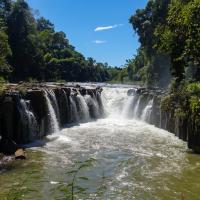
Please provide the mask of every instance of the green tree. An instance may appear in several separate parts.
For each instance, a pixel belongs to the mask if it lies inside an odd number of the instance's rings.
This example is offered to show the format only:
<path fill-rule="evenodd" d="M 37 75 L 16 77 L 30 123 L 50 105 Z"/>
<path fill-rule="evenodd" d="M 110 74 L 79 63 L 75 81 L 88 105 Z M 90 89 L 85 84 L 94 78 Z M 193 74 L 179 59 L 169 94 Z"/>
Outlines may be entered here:
<path fill-rule="evenodd" d="M 168 61 L 168 57 L 160 53 L 154 48 L 154 44 L 156 43 L 157 39 L 154 33 L 156 27 L 160 24 L 165 24 L 166 20 L 167 13 L 170 0 L 162 0 L 164 1 L 156 0 L 150 0 L 147 4 L 146 8 L 137 10 L 135 14 L 130 18 L 130 23 L 132 24 L 133 28 L 139 36 L 139 40 L 141 44 L 141 47 L 138 53 L 139 57 L 136 56 L 135 61 L 138 62 L 134 64 L 135 70 L 139 67 L 143 72 L 139 74 L 144 76 L 140 78 L 145 81 L 147 85 L 155 85 L 164 86 L 162 81 L 165 77 L 166 73 L 162 73 L 163 69 L 161 64 L 164 62 L 169 64 L 164 67 L 169 69 L 170 63 Z M 145 58 L 145 62 L 143 64 L 140 60 L 141 55 Z M 146 70 L 143 70 L 142 67 L 145 67 Z M 140 66 L 140 61 L 143 66 Z M 162 62 L 159 61 L 162 60 Z"/>
<path fill-rule="evenodd" d="M 8 36 L 5 31 L 6 28 L 5 27 L 2 19 L 0 17 L 0 76 L 6 77 L 12 70 L 12 69 L 8 62 L 7 58 L 11 55 L 11 51 L 8 43 Z"/>
<path fill-rule="evenodd" d="M 38 19 L 37 20 L 37 30 L 39 31 L 50 30 L 48 31 L 54 32 L 54 25 L 48 20 L 43 17 L 42 17 Z"/>
<path fill-rule="evenodd" d="M 199 16 L 200 10 L 200 1 L 198 0 L 184 1 L 186 0 L 175 0 L 170 4 L 169 11 L 166 24 L 162 24 L 156 28 L 155 33 L 156 37 L 159 38 L 156 47 L 164 52 L 166 52 L 170 55 L 172 62 L 172 73 L 176 78 L 179 83 L 184 77 L 186 67 L 190 67 L 192 72 L 192 78 L 196 80 L 200 80 L 200 14 Z"/>
<path fill-rule="evenodd" d="M 8 24 L 9 42 L 12 52 L 12 54 L 11 63 L 14 68 L 14 77 L 18 80 L 24 80 L 28 77 L 33 76 L 34 78 L 41 75 L 37 75 L 41 72 L 39 72 L 39 67 L 41 60 L 41 56 L 40 51 L 38 47 L 38 41 L 36 28 L 36 24 L 35 20 L 27 3 L 23 0 L 18 0 L 13 4 L 13 8 L 11 13 L 8 18 Z"/>

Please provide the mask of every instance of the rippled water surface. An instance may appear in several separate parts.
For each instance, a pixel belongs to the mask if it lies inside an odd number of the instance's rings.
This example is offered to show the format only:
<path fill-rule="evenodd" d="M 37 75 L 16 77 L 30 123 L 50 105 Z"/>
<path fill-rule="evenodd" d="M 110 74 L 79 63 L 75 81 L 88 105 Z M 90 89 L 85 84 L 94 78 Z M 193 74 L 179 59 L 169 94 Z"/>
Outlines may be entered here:
<path fill-rule="evenodd" d="M 129 88 L 119 87 L 105 87 L 102 96 L 107 117 L 99 120 L 67 127 L 58 134 L 54 134 L 46 139 L 47 143 L 42 147 L 36 147 L 28 150 L 28 159 L 24 161 L 15 161 L 0 168 L 0 199 L 4 199 L 15 194 L 20 196 L 20 199 L 34 199 L 39 200 L 48 199 L 63 199 L 67 192 L 62 190 L 71 180 L 73 173 L 68 173 L 71 169 L 76 169 L 75 163 L 79 161 L 83 162 L 76 165 L 79 166 L 86 160 L 93 158 L 94 160 L 90 166 L 82 169 L 78 172 L 77 177 L 83 177 L 75 180 L 75 186 L 79 186 L 83 190 L 76 195 L 76 199 L 101 199 L 126 200 L 130 199 L 145 200 L 152 199 L 169 200 L 174 199 L 187 200 L 195 200 L 200 199 L 200 156 L 188 153 L 186 144 L 177 138 L 172 134 L 140 121 L 133 119 L 127 119 L 123 114 L 130 111 L 126 106 L 128 99 L 126 93 Z"/>

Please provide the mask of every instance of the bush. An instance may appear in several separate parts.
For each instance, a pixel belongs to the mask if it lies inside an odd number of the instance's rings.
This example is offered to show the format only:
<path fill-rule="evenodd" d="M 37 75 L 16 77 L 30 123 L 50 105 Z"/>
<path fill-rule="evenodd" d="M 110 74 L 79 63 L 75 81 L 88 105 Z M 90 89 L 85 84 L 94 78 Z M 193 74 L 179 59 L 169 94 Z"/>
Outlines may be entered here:
<path fill-rule="evenodd" d="M 0 76 L 0 95 L 5 91 L 6 87 L 6 82 L 4 78 Z"/>

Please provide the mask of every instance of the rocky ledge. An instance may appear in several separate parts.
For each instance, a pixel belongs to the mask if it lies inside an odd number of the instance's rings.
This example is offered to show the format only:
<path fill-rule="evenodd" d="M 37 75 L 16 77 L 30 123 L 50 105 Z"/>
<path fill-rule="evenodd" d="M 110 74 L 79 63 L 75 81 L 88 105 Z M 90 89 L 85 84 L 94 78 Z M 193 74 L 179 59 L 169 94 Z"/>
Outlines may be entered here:
<path fill-rule="evenodd" d="M 77 123 L 81 121 L 83 122 L 92 119 L 96 119 L 102 116 L 104 112 L 101 100 L 101 96 L 102 88 L 98 87 L 82 87 L 77 84 L 53 84 L 55 83 L 29 84 L 23 83 L 21 84 L 10 84 L 6 86 L 6 90 L 0 95 L 0 152 L 8 154 L 14 153 L 20 144 L 24 144 L 39 139 L 60 129 L 70 123 Z"/>
<path fill-rule="evenodd" d="M 147 117 L 143 120 L 151 124 L 175 134 L 179 138 L 187 142 L 188 148 L 193 150 L 196 153 L 200 153 L 200 127 L 197 122 L 200 120 L 200 115 L 194 115 L 190 114 L 189 107 L 189 99 L 181 99 L 181 101 L 185 101 L 181 104 L 184 104 L 186 110 L 183 110 L 180 105 L 180 97 L 168 93 L 158 88 L 133 88 L 128 91 L 127 95 L 131 96 L 131 95 L 135 96 L 135 101 L 133 104 L 133 111 L 137 105 L 138 113 L 136 117 L 141 119 L 143 117 L 139 117 L 142 115 L 140 112 L 149 106 L 149 112 Z M 151 104 L 148 103 L 151 102 Z"/>

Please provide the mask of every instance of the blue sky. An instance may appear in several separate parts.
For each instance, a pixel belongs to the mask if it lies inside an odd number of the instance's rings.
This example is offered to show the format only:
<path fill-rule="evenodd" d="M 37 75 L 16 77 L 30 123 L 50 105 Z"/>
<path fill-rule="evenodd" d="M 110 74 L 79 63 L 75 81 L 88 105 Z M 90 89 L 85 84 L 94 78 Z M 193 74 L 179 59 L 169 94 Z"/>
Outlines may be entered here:
<path fill-rule="evenodd" d="M 139 47 L 138 38 L 128 21 L 131 15 L 139 8 L 144 8 L 148 0 L 27 0 L 31 8 L 39 10 L 40 16 L 43 16 L 54 23 L 56 31 L 64 31 L 71 44 L 86 57 L 91 57 L 100 62 L 106 62 L 113 66 L 120 66 L 125 64 L 126 59 L 130 58 L 135 54 L 138 47 Z"/>

